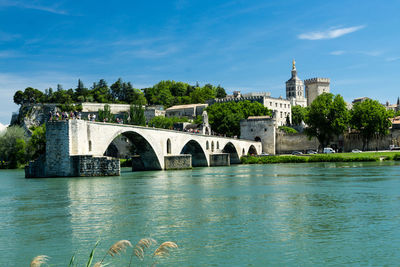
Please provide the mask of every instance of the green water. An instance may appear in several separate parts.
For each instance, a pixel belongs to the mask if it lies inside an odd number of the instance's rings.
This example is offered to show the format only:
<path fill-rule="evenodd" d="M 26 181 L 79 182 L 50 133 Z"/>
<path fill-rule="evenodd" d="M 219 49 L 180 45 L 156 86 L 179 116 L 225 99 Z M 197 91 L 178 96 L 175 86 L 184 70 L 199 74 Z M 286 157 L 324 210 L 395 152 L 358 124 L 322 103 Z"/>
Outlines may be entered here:
<path fill-rule="evenodd" d="M 400 163 L 384 163 L 333 163 L 254 165 L 213 168 L 199 168 L 185 171 L 131 172 L 127 170 L 119 177 L 36 179 L 24 179 L 23 171 L 0 171 L 0 266 L 27 266 L 34 256 L 43 254 L 51 256 L 51 266 L 66 266 L 74 252 L 82 267 L 96 241 L 101 240 L 95 258 L 99 261 L 111 244 L 121 239 L 127 239 L 136 242 L 143 237 L 152 237 L 160 243 L 164 241 L 175 241 L 180 248 L 172 252 L 169 258 L 163 259 L 158 266 L 400 266 Z M 126 266 L 130 256 L 125 254 L 112 260 L 105 258 L 113 266 Z M 149 262 L 138 264 L 142 267 Z"/>

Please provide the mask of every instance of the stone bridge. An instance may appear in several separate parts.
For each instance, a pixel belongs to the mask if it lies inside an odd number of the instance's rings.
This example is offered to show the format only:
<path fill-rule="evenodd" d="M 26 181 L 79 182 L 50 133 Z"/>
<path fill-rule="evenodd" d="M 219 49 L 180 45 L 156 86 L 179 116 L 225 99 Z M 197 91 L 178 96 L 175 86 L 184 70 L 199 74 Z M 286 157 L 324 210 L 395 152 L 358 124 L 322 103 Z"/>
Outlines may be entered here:
<path fill-rule="evenodd" d="M 191 133 L 130 125 L 95 122 L 91 122 L 83 120 L 71 120 L 67 121 L 60 121 L 48 122 L 46 126 L 46 155 L 26 167 L 26 177 L 86 176 L 109 175 L 119 175 L 120 169 L 119 160 L 105 157 L 105 152 L 114 139 L 121 135 L 127 137 L 135 148 L 137 156 L 133 157 L 133 170 L 159 170 L 189 168 L 200 166 L 220 166 L 240 163 L 240 157 L 247 154 L 260 154 L 262 149 L 260 142 Z"/>

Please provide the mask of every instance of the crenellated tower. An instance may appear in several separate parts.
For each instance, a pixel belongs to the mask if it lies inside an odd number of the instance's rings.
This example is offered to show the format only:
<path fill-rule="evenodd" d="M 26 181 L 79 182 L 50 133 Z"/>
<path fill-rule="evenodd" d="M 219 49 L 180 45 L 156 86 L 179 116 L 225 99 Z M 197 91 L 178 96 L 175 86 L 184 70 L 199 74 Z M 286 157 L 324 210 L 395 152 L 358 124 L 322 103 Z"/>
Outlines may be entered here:
<path fill-rule="evenodd" d="M 323 93 L 329 93 L 330 91 L 330 79 L 328 78 L 312 78 L 304 81 L 306 87 L 307 103 L 308 106 L 320 95 Z"/>

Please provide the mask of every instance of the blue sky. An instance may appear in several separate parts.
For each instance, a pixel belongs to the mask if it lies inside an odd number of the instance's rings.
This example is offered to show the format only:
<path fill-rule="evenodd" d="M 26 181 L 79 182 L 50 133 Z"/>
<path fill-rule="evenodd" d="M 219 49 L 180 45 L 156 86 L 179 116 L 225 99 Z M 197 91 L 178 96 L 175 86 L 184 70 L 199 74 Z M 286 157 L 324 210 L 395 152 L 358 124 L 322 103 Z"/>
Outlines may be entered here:
<path fill-rule="evenodd" d="M 400 94 L 399 74 L 400 70 L 400 15 L 400 0 L 376 1 L 300 1 L 296 0 L 278 1 L 220 1 L 212 0 L 190 1 L 186 0 L 166 1 L 102 1 L 42 1 L 0 0 L 0 123 L 9 124 L 11 112 L 18 110 L 12 101 L 14 92 L 31 86 L 41 90 L 61 84 L 66 88 L 75 87 L 79 78 L 88 86 L 104 77 L 110 84 L 120 77 L 126 81 L 131 81 L 136 88 L 142 88 L 167 79 L 192 83 L 223 85 L 229 92 L 239 89 L 243 92 L 268 91 L 275 97 L 285 96 L 285 81 L 289 79 L 292 59 L 296 59 L 299 78 L 326 77 L 331 78 L 331 92 L 342 95 L 348 102 L 357 97 L 366 96 L 385 102 L 395 102 Z"/>

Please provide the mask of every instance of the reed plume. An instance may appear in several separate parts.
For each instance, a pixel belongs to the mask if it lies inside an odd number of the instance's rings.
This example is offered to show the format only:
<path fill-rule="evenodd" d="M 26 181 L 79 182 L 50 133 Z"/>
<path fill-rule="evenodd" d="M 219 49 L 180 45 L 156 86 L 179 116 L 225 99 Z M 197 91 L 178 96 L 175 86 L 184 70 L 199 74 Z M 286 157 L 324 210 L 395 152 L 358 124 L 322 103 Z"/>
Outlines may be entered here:
<path fill-rule="evenodd" d="M 30 267 L 40 267 L 40 266 L 48 261 L 49 257 L 45 255 L 40 255 L 35 257 L 34 257 L 30 264 Z"/>
<path fill-rule="evenodd" d="M 178 245 L 176 243 L 169 241 L 162 243 L 155 251 L 153 255 L 153 257 L 161 257 L 168 256 L 169 254 L 169 249 L 174 248 L 178 248 Z"/>
<path fill-rule="evenodd" d="M 135 246 L 133 250 L 133 252 L 131 256 L 129 266 L 131 266 L 131 263 L 134 255 L 141 260 L 145 259 L 144 258 L 144 251 L 152 245 L 157 243 L 157 241 L 151 238 L 144 238 L 140 240 L 139 241 Z"/>
<path fill-rule="evenodd" d="M 128 246 L 131 247 L 132 247 L 132 245 L 130 241 L 126 240 L 120 240 L 111 246 L 104 256 L 102 260 L 98 263 L 100 263 L 100 266 L 103 266 L 101 265 L 108 253 L 110 255 L 113 257 L 120 254 L 120 253 L 125 251 Z"/>
<path fill-rule="evenodd" d="M 132 247 L 132 245 L 130 241 L 126 240 L 121 240 L 112 245 L 108 251 L 108 254 L 112 256 L 113 258 L 116 255 L 118 255 L 126 250 L 126 247 Z"/>

